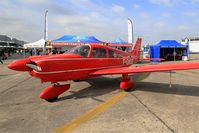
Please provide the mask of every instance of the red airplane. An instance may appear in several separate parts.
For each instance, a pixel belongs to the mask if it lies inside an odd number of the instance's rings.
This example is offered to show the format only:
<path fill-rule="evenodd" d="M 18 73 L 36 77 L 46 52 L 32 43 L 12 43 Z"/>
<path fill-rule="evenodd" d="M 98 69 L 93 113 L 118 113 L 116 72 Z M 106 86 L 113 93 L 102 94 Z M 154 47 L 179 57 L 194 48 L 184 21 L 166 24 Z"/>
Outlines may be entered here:
<path fill-rule="evenodd" d="M 199 62 L 195 62 L 172 64 L 160 64 L 139 66 L 131 65 L 136 63 L 140 60 L 140 56 L 141 38 L 138 38 L 130 53 L 126 52 L 113 48 L 104 45 L 92 44 L 80 45 L 73 48 L 64 54 L 56 55 L 38 56 L 34 56 L 16 61 L 15 61 L 8 65 L 8 68 L 18 71 L 26 71 L 32 76 L 38 78 L 43 82 L 51 82 L 53 85 L 46 88 L 40 93 L 40 98 L 44 99 L 50 102 L 52 102 L 58 98 L 58 96 L 70 88 L 70 84 L 62 84 L 69 80 L 80 80 L 96 76 L 114 74 L 122 74 L 122 79 L 120 83 L 120 88 L 126 91 L 130 90 L 134 85 L 133 80 L 127 75 L 131 74 L 149 72 L 154 72 L 167 71 L 178 70 L 195 69 L 199 69 Z"/>

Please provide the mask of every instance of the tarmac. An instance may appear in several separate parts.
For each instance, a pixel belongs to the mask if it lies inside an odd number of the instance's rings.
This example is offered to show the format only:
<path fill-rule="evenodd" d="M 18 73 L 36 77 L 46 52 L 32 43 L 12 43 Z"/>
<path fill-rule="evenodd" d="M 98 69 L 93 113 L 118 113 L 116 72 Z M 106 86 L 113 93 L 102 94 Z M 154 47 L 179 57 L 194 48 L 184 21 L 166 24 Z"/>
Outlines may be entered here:
<path fill-rule="evenodd" d="M 46 87 L 50 85 L 50 83 L 41 84 L 39 80 L 28 75 L 28 73 L 18 72 L 7 69 L 7 65 L 14 59 L 5 60 L 3 65 L 0 64 L 0 132 L 5 133 L 25 133 L 30 132 L 34 133 L 63 132 L 85 133 L 89 132 L 100 133 L 151 133 L 195 133 L 199 132 L 199 70 L 179 71 L 172 73 L 172 87 L 169 89 L 169 73 L 165 72 L 160 72 L 148 74 L 134 75 L 133 77 L 136 82 L 135 89 L 129 92 L 125 92 L 119 89 L 120 76 L 105 76 L 97 77 L 83 81 L 77 82 L 71 82 L 71 89 L 60 96 L 58 101 L 51 103 L 39 99 L 40 92 Z M 199 61 L 199 54 L 195 55 L 192 55 L 192 60 Z"/>

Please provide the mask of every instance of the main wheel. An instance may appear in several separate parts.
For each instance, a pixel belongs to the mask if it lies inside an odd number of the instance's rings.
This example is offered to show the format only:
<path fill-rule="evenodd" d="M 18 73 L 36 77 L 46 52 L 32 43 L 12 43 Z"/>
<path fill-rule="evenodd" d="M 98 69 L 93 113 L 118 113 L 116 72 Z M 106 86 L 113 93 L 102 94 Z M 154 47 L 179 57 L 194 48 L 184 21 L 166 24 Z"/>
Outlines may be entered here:
<path fill-rule="evenodd" d="M 129 89 L 125 89 L 124 91 L 129 92 L 133 89 L 131 88 L 127 88 Z"/>
<path fill-rule="evenodd" d="M 80 80 L 72 80 L 75 82 L 80 82 Z"/>
<path fill-rule="evenodd" d="M 56 97 L 45 99 L 45 100 L 49 102 L 53 102 L 57 100 L 58 98 L 58 96 L 54 96 Z"/>

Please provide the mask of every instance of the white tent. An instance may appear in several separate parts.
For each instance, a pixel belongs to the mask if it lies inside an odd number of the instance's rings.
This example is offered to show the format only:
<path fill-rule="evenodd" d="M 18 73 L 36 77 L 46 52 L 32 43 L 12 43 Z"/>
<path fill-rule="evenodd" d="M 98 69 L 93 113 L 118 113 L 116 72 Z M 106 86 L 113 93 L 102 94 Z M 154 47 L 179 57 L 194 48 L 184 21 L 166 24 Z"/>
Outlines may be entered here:
<path fill-rule="evenodd" d="M 33 48 L 43 48 L 45 44 L 45 40 L 43 39 L 41 39 L 37 41 L 36 42 L 24 44 L 24 49 Z"/>

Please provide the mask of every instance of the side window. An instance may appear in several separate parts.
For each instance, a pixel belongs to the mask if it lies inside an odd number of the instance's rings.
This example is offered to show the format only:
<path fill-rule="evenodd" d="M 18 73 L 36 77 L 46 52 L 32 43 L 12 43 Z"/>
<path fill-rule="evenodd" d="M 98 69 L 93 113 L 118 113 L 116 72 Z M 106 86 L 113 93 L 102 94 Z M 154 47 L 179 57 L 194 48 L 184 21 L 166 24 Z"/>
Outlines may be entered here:
<path fill-rule="evenodd" d="M 92 53 L 92 57 L 95 58 L 106 58 L 106 49 L 100 48 L 93 48 Z"/>
<path fill-rule="evenodd" d="M 116 58 L 117 57 L 117 53 L 115 51 L 111 50 L 108 51 L 109 57 L 110 58 Z"/>
<path fill-rule="evenodd" d="M 71 53 L 78 54 L 85 57 L 88 57 L 90 52 L 90 47 L 86 45 L 80 45 L 82 46 L 78 46 L 73 48 L 66 52 L 67 53 Z"/>

